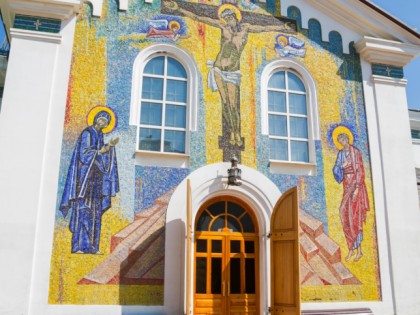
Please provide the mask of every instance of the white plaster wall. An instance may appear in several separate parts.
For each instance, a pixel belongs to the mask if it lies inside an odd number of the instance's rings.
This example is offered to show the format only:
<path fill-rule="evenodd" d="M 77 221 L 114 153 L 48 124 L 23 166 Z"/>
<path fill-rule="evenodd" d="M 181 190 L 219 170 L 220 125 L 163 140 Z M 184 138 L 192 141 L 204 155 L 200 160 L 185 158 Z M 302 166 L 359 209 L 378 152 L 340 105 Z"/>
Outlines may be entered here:
<path fill-rule="evenodd" d="M 61 35 L 53 34 L 42 34 L 30 31 L 12 30 L 12 42 L 0 120 L 0 148 L 5 154 L 0 154 L 0 229 L 0 314 L 43 314 L 31 312 L 30 302 L 36 293 L 48 288 L 44 286 L 37 286 L 36 278 L 40 275 L 48 276 L 52 239 L 52 235 L 58 171 L 64 115 L 74 30 L 74 18 L 64 25 Z M 48 213 L 52 220 L 42 221 Z M 46 304 L 44 298 L 41 303 Z"/>
<path fill-rule="evenodd" d="M 413 139 L 412 143 L 413 157 L 415 168 L 420 168 L 420 141 L 416 140 Z"/>
<path fill-rule="evenodd" d="M 2 284 L 0 288 L 0 314 L 26 314 L 28 309 L 29 290 L 32 276 L 32 268 L 37 217 L 41 200 L 40 192 L 42 184 L 46 140 L 49 111 L 51 107 L 51 87 L 53 83 L 55 63 L 58 45 L 51 43 L 46 43 L 14 38 L 12 42 L 4 96 L 0 118 L 0 146 L 3 153 L 0 157 L 0 211 L 2 219 L 0 223 L 0 248 L 1 252 L 0 269 L 0 277 Z"/>
<path fill-rule="evenodd" d="M 420 291 L 420 246 L 420 231 L 419 227 L 420 218 L 414 168 L 414 163 L 412 157 L 412 149 L 405 86 L 405 81 L 389 80 L 376 78 L 373 83 L 373 88 L 376 106 L 376 112 L 379 130 L 378 134 L 382 165 L 385 206 L 388 228 L 390 269 L 392 282 L 392 291 L 395 301 L 395 313 L 405 315 L 418 314 L 420 306 L 418 295 Z"/>

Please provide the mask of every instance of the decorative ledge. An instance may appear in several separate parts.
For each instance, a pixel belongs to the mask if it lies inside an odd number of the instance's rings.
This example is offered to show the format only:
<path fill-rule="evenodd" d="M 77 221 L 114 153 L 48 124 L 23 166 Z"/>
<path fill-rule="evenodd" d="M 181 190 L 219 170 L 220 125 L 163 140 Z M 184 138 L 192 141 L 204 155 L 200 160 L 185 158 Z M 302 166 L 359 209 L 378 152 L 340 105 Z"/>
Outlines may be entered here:
<path fill-rule="evenodd" d="M 396 86 L 394 85 L 396 85 L 404 87 L 407 85 L 407 80 L 405 79 L 394 78 L 381 76 L 376 75 L 372 75 L 371 77 L 371 81 L 374 83 L 387 84 Z"/>
<path fill-rule="evenodd" d="M 316 164 L 314 163 L 293 162 L 274 160 L 270 160 L 269 165 L 271 173 L 276 174 L 297 175 L 316 176 Z"/>
<path fill-rule="evenodd" d="M 62 38 L 63 37 L 59 34 L 50 33 L 44 32 L 34 32 L 30 30 L 26 30 L 13 28 L 10 31 L 12 39 L 16 38 L 39 41 L 52 43 L 61 44 Z"/>
<path fill-rule="evenodd" d="M 403 67 L 410 63 L 413 58 L 417 57 L 420 53 L 420 45 L 412 45 L 390 40 L 386 40 L 378 38 L 364 36 L 360 41 L 355 44 L 355 48 L 362 58 L 371 63 L 390 65 L 397 67 Z"/>
<path fill-rule="evenodd" d="M 189 168 L 189 161 L 190 157 L 188 154 L 168 153 L 159 152 L 153 151 L 135 151 L 135 164 L 145 166 L 159 166 L 168 167 L 185 168 Z"/>
<path fill-rule="evenodd" d="M 40 0 L 36 1 L 30 0 L 9 0 L 10 11 L 18 14 L 30 16 L 37 16 L 61 20 L 65 20 L 69 18 L 75 14 L 79 12 L 83 2 L 83 0 Z"/>

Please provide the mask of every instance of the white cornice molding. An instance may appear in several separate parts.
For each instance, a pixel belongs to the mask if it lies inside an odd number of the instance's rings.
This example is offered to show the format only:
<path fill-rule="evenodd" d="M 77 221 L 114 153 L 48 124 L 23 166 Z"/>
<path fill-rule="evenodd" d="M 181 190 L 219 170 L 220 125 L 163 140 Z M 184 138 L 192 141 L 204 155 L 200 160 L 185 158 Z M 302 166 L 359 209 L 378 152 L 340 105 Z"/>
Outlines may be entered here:
<path fill-rule="evenodd" d="M 393 78 L 389 77 L 385 77 L 376 75 L 372 75 L 371 78 L 372 83 L 381 84 L 385 84 L 389 85 L 405 87 L 407 84 L 407 80 L 405 79 Z"/>
<path fill-rule="evenodd" d="M 82 2 L 90 2 L 92 6 L 92 15 L 97 17 L 101 17 L 102 15 L 103 4 L 103 0 L 85 0 Z M 119 1 L 121 4 L 121 0 Z"/>
<path fill-rule="evenodd" d="M 359 34 L 363 36 L 377 37 L 392 40 L 396 40 L 420 45 L 420 39 L 405 29 L 389 20 L 388 18 L 357 0 L 302 0 L 334 19 L 339 23 Z"/>
<path fill-rule="evenodd" d="M 16 38 L 21 39 L 40 41 L 44 42 L 60 44 L 62 40 L 62 36 L 61 35 L 56 33 L 38 32 L 27 30 L 12 28 L 10 32 L 12 39 Z"/>
<path fill-rule="evenodd" d="M 420 45 L 407 44 L 395 41 L 364 36 L 360 41 L 355 44 L 356 51 L 360 54 L 361 58 L 371 63 L 378 63 L 403 67 L 410 63 L 412 59 L 416 58 L 420 53 Z"/>
<path fill-rule="evenodd" d="M 83 2 L 83 0 L 8 0 L 9 10 L 15 14 L 31 15 L 56 19 L 65 20 L 69 18 L 75 14 L 79 12 Z"/>

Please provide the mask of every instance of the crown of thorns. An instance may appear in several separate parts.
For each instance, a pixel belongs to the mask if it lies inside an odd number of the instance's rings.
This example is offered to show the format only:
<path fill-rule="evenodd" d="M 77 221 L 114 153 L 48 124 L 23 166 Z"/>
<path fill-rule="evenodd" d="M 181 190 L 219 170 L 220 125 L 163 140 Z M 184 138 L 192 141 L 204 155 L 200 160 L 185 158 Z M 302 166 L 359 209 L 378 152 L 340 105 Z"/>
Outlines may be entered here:
<path fill-rule="evenodd" d="M 221 17 L 223 18 L 229 15 L 235 15 L 235 12 L 231 9 L 226 9 L 221 13 Z"/>

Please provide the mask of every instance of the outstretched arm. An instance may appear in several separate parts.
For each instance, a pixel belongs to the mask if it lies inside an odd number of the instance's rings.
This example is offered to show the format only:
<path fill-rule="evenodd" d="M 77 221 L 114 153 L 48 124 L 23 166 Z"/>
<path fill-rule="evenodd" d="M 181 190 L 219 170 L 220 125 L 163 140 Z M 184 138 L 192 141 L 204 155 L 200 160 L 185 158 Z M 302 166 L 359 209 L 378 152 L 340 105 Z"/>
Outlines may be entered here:
<path fill-rule="evenodd" d="M 222 24 L 221 21 L 211 18 L 197 15 L 183 8 L 179 7 L 178 3 L 174 1 L 170 0 L 164 0 L 164 1 L 163 5 L 168 9 L 172 11 L 176 11 L 181 13 L 187 17 L 199 22 L 204 23 L 211 26 L 219 28 L 222 28 Z"/>
<path fill-rule="evenodd" d="M 276 25 L 264 25 L 266 26 L 261 25 L 257 25 L 247 24 L 248 31 L 252 33 L 270 32 L 271 31 L 276 32 L 291 33 L 295 33 L 296 31 L 293 26 L 288 22 L 284 23 L 286 24 Z"/>

